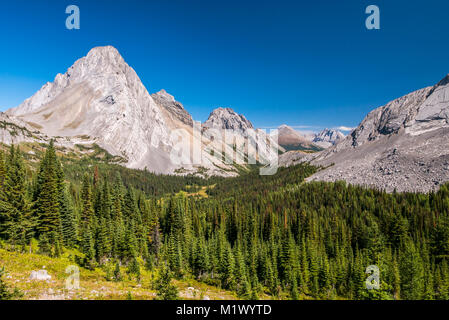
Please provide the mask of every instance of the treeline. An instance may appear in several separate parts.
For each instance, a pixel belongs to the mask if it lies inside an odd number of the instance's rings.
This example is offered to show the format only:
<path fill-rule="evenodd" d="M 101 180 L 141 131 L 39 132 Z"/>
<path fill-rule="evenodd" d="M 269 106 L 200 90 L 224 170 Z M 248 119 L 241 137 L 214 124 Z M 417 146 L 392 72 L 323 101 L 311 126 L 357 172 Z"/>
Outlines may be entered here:
<path fill-rule="evenodd" d="M 234 291 L 241 297 L 255 299 L 267 294 L 276 298 L 299 299 L 305 298 L 328 299 L 342 298 L 355 299 L 449 299 L 449 269 L 447 262 L 449 251 L 449 187 L 443 185 L 439 192 L 430 194 L 392 194 L 339 183 L 301 183 L 316 168 L 306 165 L 280 169 L 277 175 L 261 178 L 256 172 L 230 179 L 217 179 L 209 190 L 210 198 L 188 197 L 182 194 L 168 197 L 155 196 L 124 182 L 119 172 L 111 176 L 97 170 L 84 174 L 78 183 L 67 183 L 60 160 L 56 156 L 54 146 L 50 144 L 36 173 L 28 178 L 20 151 L 12 146 L 8 155 L 0 155 L 0 236 L 17 250 L 25 250 L 33 238 L 39 240 L 39 253 L 56 256 L 65 248 L 76 248 L 83 254 L 78 262 L 87 268 L 102 267 L 110 273 L 111 279 L 120 280 L 120 266 L 126 266 L 129 274 L 139 281 L 141 269 L 162 269 L 164 274 L 172 274 L 179 278 L 194 277 L 204 282 Z M 366 290 L 367 267 L 373 265 L 380 271 L 380 289 Z"/>
<path fill-rule="evenodd" d="M 295 185 L 303 182 L 305 178 L 316 172 L 317 168 L 312 166 L 306 165 L 287 167 L 279 167 L 275 175 L 260 175 L 259 166 L 253 165 L 250 171 L 245 174 L 230 178 L 212 180 L 214 187 L 209 189 L 207 193 L 212 196 L 218 196 L 221 198 L 242 195 L 242 191 L 245 196 L 249 198 L 254 198 L 258 196 L 264 196 L 271 192 L 288 185 Z"/>
<path fill-rule="evenodd" d="M 66 180 L 78 185 L 86 172 L 91 176 L 96 174 L 107 180 L 110 184 L 114 183 L 117 173 L 119 173 L 124 184 L 132 187 L 143 192 L 149 196 L 160 197 L 169 194 L 173 194 L 185 189 L 186 185 L 199 189 L 203 186 L 216 183 L 222 179 L 218 177 L 211 177 L 204 179 L 190 174 L 184 176 L 156 174 L 147 170 L 130 169 L 120 165 L 107 163 L 86 157 L 82 159 L 77 159 L 62 157 L 61 161 Z"/>

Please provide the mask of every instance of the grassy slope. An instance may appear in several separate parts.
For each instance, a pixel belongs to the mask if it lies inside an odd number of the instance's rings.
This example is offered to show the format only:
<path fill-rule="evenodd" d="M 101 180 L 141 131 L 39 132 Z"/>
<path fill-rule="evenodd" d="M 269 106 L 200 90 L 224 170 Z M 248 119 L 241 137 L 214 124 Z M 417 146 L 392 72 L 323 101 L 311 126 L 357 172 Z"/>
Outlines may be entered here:
<path fill-rule="evenodd" d="M 80 267 L 80 290 L 65 290 L 65 281 L 69 275 L 64 272 L 69 265 L 76 265 L 71 259 L 77 253 L 73 251 L 66 251 L 60 258 L 51 258 L 43 255 L 13 252 L 0 248 L 0 265 L 4 266 L 9 275 L 5 280 L 10 286 L 20 289 L 24 294 L 23 299 L 36 299 L 55 300 L 63 299 L 72 300 L 90 299 L 113 300 L 127 299 L 130 293 L 133 299 L 141 299 L 150 300 L 155 298 L 156 294 L 151 288 L 151 283 L 157 274 L 142 269 L 142 278 L 140 286 L 134 279 L 129 279 L 124 268 L 122 269 L 123 281 L 119 282 L 107 281 L 105 272 L 101 269 L 89 270 Z M 207 296 L 212 300 L 232 300 L 237 298 L 233 293 L 192 280 L 174 281 L 179 290 L 181 299 L 201 299 Z M 53 278 L 49 281 L 30 280 L 29 277 L 32 271 L 41 270 L 44 266 L 48 273 Z M 196 291 L 187 289 L 192 286 Z"/>
<path fill-rule="evenodd" d="M 155 291 L 151 288 L 151 283 L 158 275 L 154 272 L 150 272 L 141 268 L 142 278 L 140 284 L 127 276 L 125 267 L 121 271 L 125 278 L 122 282 L 106 281 L 106 272 L 102 269 L 88 270 L 80 267 L 80 290 L 65 290 L 65 281 L 69 275 L 65 271 L 68 266 L 77 265 L 74 261 L 74 256 L 80 254 L 72 250 L 65 250 L 63 255 L 57 259 L 33 253 L 21 253 L 4 249 L 0 244 L 0 267 L 4 266 L 9 275 L 6 281 L 10 286 L 20 289 L 24 294 L 23 299 L 72 299 L 76 300 L 85 299 L 127 299 L 131 293 L 132 299 L 154 299 L 156 295 Z M 128 169 L 97 156 L 102 154 L 98 150 L 94 153 L 88 155 L 80 153 L 67 153 L 62 150 L 58 150 L 58 155 L 62 158 L 67 180 L 72 182 L 81 180 L 77 173 L 89 171 L 93 175 L 94 166 L 98 166 L 101 176 L 114 176 L 115 172 L 120 171 L 124 182 L 147 192 L 143 186 L 154 183 L 165 186 L 155 195 L 161 197 L 182 192 L 189 196 L 208 198 L 210 192 L 222 178 L 214 178 L 207 180 L 195 177 L 159 176 L 145 171 Z M 174 282 L 178 288 L 181 299 L 202 299 L 207 296 L 212 300 L 230 300 L 237 299 L 235 293 L 205 284 L 192 279 Z M 36 143 L 21 143 L 20 148 L 24 155 L 24 159 L 28 169 L 27 174 L 31 176 L 31 171 L 37 170 L 38 165 L 46 146 Z M 44 267 L 52 277 L 51 281 L 38 281 L 29 279 L 31 272 L 40 270 Z M 0 143 L 0 150 L 7 151 L 8 147 Z M 271 299 L 266 294 L 259 299 Z M 253 167 L 249 172 L 255 171 L 257 167 Z M 193 286 L 194 291 L 186 289 Z M 33 248 L 33 252 L 37 252 L 37 248 Z"/>

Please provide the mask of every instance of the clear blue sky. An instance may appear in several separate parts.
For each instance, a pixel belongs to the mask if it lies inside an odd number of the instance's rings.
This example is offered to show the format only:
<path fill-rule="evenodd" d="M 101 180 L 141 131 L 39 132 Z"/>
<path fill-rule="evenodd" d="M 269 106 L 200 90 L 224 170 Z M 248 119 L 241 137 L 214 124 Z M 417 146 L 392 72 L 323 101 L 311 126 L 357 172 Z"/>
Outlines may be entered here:
<path fill-rule="evenodd" d="M 46 0 L 32 1 L 14 0 L 0 3 L 0 110 L 16 106 L 40 88 L 46 81 L 52 81 L 57 73 L 63 73 L 79 58 L 85 55 L 93 46 L 112 45 L 118 49 L 128 63 L 135 69 L 150 93 L 164 88 L 182 102 L 195 119 L 204 121 L 212 109 L 219 106 L 231 107 L 244 114 L 258 127 L 270 127 L 286 123 L 292 125 L 325 127 L 356 126 L 370 110 L 411 91 L 436 83 L 449 72 L 449 47 L 448 34 L 449 0 L 340 0 L 288 1 L 238 0 L 149 0 L 145 1 L 97 0 L 84 1 Z M 368 31 L 365 27 L 365 8 L 370 4 L 379 5 L 381 12 L 381 31 Z M 77 4 L 81 11 L 81 30 L 67 30 L 65 26 L 65 7 L 70 4 Z"/>

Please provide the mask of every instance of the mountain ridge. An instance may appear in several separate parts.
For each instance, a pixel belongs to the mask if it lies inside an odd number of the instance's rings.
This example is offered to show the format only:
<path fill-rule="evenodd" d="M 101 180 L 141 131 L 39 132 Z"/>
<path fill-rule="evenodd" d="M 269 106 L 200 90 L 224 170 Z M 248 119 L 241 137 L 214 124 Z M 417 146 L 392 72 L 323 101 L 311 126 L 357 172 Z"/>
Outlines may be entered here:
<path fill-rule="evenodd" d="M 444 183 L 449 180 L 449 110 L 449 76 L 445 77 L 435 85 L 418 90 L 391 101 L 385 105 L 372 110 L 351 133 L 339 143 L 319 153 L 312 155 L 294 154 L 282 155 L 280 161 L 282 165 L 288 166 L 296 163 L 307 162 L 327 168 L 312 176 L 307 180 L 331 181 L 344 180 L 352 184 L 368 186 L 388 191 L 413 192 L 428 192 L 435 191 Z"/>
<path fill-rule="evenodd" d="M 202 124 L 203 128 L 212 128 L 228 130 L 237 130 L 245 132 L 250 129 L 254 129 L 253 125 L 244 115 L 236 113 L 233 109 L 228 107 L 226 108 L 222 107 L 218 107 L 211 112 L 207 120 Z"/>
<path fill-rule="evenodd" d="M 202 125 L 198 126 L 200 133 L 195 133 L 194 127 L 196 123 L 180 102 L 164 90 L 150 95 L 133 68 L 128 65 L 118 51 L 112 46 L 92 48 L 86 56 L 79 59 L 63 74 L 57 74 L 53 82 L 48 82 L 42 86 L 40 90 L 17 107 L 7 110 L 5 115 L 27 125 L 30 129 L 39 131 L 46 137 L 64 137 L 64 145 L 72 147 L 78 143 L 98 145 L 112 155 L 123 157 L 128 168 L 147 169 L 156 173 L 175 174 L 203 173 L 210 175 L 235 176 L 240 169 L 229 163 L 219 156 L 224 152 L 232 152 L 232 148 L 200 136 Z M 203 128 L 212 127 L 244 131 L 254 127 L 243 115 L 239 115 L 229 108 L 217 108 L 211 112 L 208 120 L 203 124 Z M 195 146 L 204 147 L 208 150 L 194 150 Z M 178 140 L 183 141 L 180 150 L 176 149 L 179 145 Z"/>
<path fill-rule="evenodd" d="M 37 92 L 17 107 L 0 114 L 0 136 L 3 142 L 8 144 L 28 141 L 47 142 L 53 138 L 64 147 L 73 148 L 77 145 L 97 145 L 112 155 L 120 157 L 128 168 L 145 169 L 162 174 L 185 174 L 202 172 L 209 175 L 236 176 L 239 170 L 221 157 L 222 153 L 235 151 L 244 159 L 244 152 L 250 147 L 244 140 L 247 133 L 251 130 L 261 134 L 246 117 L 229 108 L 215 108 L 203 124 L 196 123 L 181 103 L 164 90 L 150 94 L 132 67 L 128 65 L 117 50 L 110 46 L 93 48 L 86 56 L 79 59 L 63 74 L 57 74 L 53 82 L 48 82 Z M 371 186 L 389 191 L 434 191 L 449 178 L 449 141 L 447 137 L 449 129 L 449 74 L 436 84 L 407 94 L 371 111 L 345 139 L 337 130 L 325 129 L 310 142 L 288 126 L 281 126 L 280 148 L 270 135 L 261 136 L 283 152 L 282 140 L 295 139 L 301 143 L 308 143 L 329 148 L 317 153 L 287 152 L 279 157 L 279 164 L 286 166 L 305 161 L 326 168 L 312 176 L 309 180 L 337 181 L 342 180 L 355 184 Z M 202 133 L 208 129 L 231 130 L 239 133 L 233 144 L 223 145 L 213 137 L 201 137 L 193 131 L 196 124 Z M 177 145 L 172 135 L 175 131 L 183 142 L 193 142 L 189 148 L 181 150 L 180 163 L 173 163 L 171 155 Z M 198 163 L 186 162 L 194 152 L 194 146 L 203 142 L 202 138 L 206 141 Z M 250 145 L 258 139 L 249 138 Z"/>
<path fill-rule="evenodd" d="M 345 136 L 342 132 L 339 131 L 339 130 L 326 128 L 321 131 L 315 135 L 314 139 L 312 141 L 316 144 L 323 148 L 327 148 L 336 144 L 343 140 Z"/>

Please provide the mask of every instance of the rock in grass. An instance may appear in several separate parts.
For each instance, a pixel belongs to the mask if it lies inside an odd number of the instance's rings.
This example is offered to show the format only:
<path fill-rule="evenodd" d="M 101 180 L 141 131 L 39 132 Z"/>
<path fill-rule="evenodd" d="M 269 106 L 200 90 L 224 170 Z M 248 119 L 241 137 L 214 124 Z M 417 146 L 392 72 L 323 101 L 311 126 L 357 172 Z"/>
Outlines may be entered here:
<path fill-rule="evenodd" d="M 51 276 L 47 273 L 47 270 L 40 270 L 36 271 L 32 271 L 30 276 L 30 280 L 34 280 L 45 281 L 51 280 Z"/>

